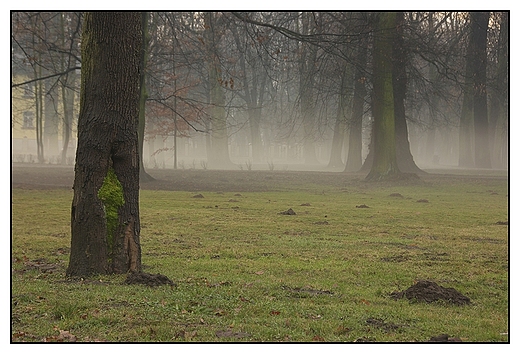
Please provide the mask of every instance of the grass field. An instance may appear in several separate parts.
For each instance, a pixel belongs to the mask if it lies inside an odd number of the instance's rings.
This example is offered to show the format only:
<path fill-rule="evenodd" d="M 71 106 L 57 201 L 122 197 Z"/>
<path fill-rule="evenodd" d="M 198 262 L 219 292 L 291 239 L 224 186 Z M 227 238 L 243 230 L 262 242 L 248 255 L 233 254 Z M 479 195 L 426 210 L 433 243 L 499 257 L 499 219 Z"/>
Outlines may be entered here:
<path fill-rule="evenodd" d="M 466 342 L 508 342 L 509 317 L 508 278 L 508 179 L 440 178 L 423 183 L 395 186 L 354 181 L 341 187 L 309 184 L 295 188 L 290 180 L 267 192 L 163 191 L 142 190 L 140 198 L 142 257 L 145 272 L 164 274 L 175 282 L 176 286 L 147 287 L 143 285 L 124 285 L 125 275 L 99 276 L 81 280 L 69 280 L 65 276 L 70 244 L 70 210 L 72 191 L 63 189 L 29 190 L 13 188 L 12 195 L 11 341 L 18 341 L 195 342 L 346 342 L 363 341 L 386 342 L 423 342 L 443 333 Z M 447 303 L 426 303 L 392 299 L 388 294 L 411 287 L 418 280 L 431 280 L 444 287 L 454 288 L 472 300 L 470 305 L 458 306 Z M 291 207 L 296 215 L 280 214 Z M 204 198 L 193 198 L 200 193 Z"/>

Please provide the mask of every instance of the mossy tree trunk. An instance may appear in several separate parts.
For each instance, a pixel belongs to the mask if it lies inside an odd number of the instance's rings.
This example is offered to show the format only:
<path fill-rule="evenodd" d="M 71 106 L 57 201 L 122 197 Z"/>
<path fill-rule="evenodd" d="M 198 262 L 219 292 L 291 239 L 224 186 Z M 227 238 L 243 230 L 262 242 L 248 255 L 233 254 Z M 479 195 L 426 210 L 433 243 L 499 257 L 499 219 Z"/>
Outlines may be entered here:
<path fill-rule="evenodd" d="M 366 178 L 368 180 L 380 180 L 394 178 L 401 174 L 397 164 L 396 151 L 393 76 L 393 72 L 392 53 L 396 30 L 396 12 L 384 12 L 378 14 L 374 34 L 373 57 L 373 80 L 372 107 L 374 118 L 373 132 L 372 136 L 373 142 L 373 160 L 371 169 Z"/>
<path fill-rule="evenodd" d="M 82 64 L 80 110 L 78 121 L 78 145 L 76 155 L 74 190 L 71 212 L 71 229 L 72 233 L 70 261 L 67 271 L 67 276 L 87 276 L 95 274 L 120 273 L 141 270 L 141 261 L 139 203 L 139 162 L 137 128 L 138 130 L 140 88 L 139 81 L 142 41 L 142 14 L 137 12 L 94 12 L 85 14 L 82 41 Z M 120 185 L 115 192 L 121 194 L 123 202 L 117 209 L 117 222 L 111 236 L 107 230 L 107 207 L 99 197 L 99 193 L 111 168 Z M 113 244 L 107 244 L 110 237 Z"/>

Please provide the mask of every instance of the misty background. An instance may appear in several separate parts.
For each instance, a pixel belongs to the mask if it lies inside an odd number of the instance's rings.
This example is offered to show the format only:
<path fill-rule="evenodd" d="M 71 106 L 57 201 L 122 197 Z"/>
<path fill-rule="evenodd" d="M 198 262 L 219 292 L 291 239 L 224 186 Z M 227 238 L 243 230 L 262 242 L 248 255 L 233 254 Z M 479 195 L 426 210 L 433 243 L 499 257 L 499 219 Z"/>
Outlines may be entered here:
<path fill-rule="evenodd" d="M 374 33 L 371 27 L 371 12 L 151 12 L 146 14 L 144 88 L 142 161 L 146 169 L 242 169 L 359 171 L 369 151 L 373 118 L 371 110 L 371 50 Z M 419 168 L 508 168 L 509 128 L 508 106 L 509 88 L 509 12 L 490 12 L 486 40 L 487 135 L 491 165 L 476 166 L 474 151 L 480 140 L 475 138 L 475 123 L 464 114 L 471 78 L 468 74 L 471 21 L 468 12 L 406 12 L 403 34 L 406 51 L 406 120 L 411 154 Z M 74 165 L 80 97 L 82 12 L 12 12 L 11 68 L 12 90 L 11 133 L 13 162 Z M 353 133 L 353 119 L 356 97 L 361 97 L 361 128 Z M 354 148 L 360 161 L 347 165 Z"/>

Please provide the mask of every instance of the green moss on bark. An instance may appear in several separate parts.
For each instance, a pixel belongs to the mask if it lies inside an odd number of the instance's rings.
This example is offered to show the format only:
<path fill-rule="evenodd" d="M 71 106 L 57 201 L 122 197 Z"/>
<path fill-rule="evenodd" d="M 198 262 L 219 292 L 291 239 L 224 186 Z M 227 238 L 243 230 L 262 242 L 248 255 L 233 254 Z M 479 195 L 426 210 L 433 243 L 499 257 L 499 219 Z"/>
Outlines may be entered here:
<path fill-rule="evenodd" d="M 118 224 L 119 223 L 118 210 L 120 206 L 124 205 L 123 188 L 117 177 L 113 168 L 110 168 L 107 173 L 102 186 L 98 192 L 98 197 L 102 202 L 104 206 L 107 226 L 107 242 L 109 254 L 110 256 L 112 254 L 113 246 L 113 242 Z"/>

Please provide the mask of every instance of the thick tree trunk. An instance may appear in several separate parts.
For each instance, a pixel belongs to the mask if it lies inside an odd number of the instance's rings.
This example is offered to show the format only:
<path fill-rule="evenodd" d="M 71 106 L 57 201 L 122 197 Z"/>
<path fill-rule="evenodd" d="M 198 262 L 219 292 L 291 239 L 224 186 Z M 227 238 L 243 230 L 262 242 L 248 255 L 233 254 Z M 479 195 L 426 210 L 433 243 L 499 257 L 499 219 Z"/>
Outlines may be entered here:
<path fill-rule="evenodd" d="M 396 155 L 395 126 L 393 83 L 392 47 L 394 42 L 396 27 L 396 14 L 393 12 L 384 12 L 378 14 L 373 50 L 373 104 L 374 124 L 372 137 L 374 153 L 372 166 L 370 172 L 365 179 L 370 180 L 377 180 L 390 179 L 400 175 Z"/>
<path fill-rule="evenodd" d="M 78 123 L 78 146 L 76 156 L 74 191 L 71 213 L 71 229 L 72 233 L 70 261 L 67 271 L 67 276 L 86 276 L 98 273 L 124 273 L 130 271 L 141 271 L 141 261 L 139 203 L 139 161 L 137 132 L 139 117 L 139 102 L 140 92 L 139 79 L 142 42 L 142 14 L 134 12 L 94 12 L 85 14 L 83 27 L 82 52 L 81 99 Z M 113 235 L 108 236 L 106 209 L 98 194 L 111 167 L 121 186 L 124 203 L 117 210 L 117 221 Z M 112 239 L 112 244 L 108 244 L 108 239 Z"/>

